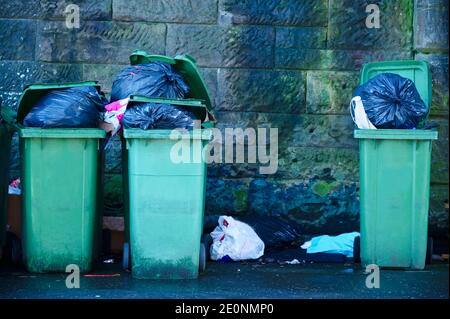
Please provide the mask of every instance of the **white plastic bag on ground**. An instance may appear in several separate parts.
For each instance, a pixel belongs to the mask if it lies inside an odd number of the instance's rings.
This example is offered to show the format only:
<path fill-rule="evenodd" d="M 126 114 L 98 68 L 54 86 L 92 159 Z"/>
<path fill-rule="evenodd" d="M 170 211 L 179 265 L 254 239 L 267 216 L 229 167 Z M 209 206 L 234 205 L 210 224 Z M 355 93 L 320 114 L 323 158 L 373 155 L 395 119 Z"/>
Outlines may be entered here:
<path fill-rule="evenodd" d="M 219 225 L 214 230 L 211 234 L 213 241 L 210 250 L 212 260 L 219 260 L 227 255 L 233 260 L 235 261 L 251 259 L 257 259 L 263 255 L 265 246 L 263 241 L 258 236 L 254 230 L 248 225 L 229 216 L 220 216 L 218 221 Z"/>

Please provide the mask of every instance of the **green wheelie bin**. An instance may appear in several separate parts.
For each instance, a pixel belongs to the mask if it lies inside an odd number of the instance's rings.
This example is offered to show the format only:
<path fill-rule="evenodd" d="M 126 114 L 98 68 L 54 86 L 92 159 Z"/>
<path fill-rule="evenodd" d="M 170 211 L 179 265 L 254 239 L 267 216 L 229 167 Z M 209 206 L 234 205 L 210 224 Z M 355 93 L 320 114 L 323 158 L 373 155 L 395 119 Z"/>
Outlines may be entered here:
<path fill-rule="evenodd" d="M 438 135 L 437 130 L 419 129 L 356 129 L 353 136 L 359 140 L 360 156 L 360 206 L 361 260 L 363 266 L 374 264 L 380 267 L 423 269 L 425 265 L 427 246 L 427 236 L 430 186 L 430 169 L 432 141 L 437 139 Z M 415 84 L 422 99 L 429 108 L 431 104 L 431 78 L 428 63 L 421 61 L 388 61 L 369 63 L 363 66 L 361 73 L 360 84 L 364 83 L 375 75 L 385 72 L 394 73 L 412 80 Z"/>
<path fill-rule="evenodd" d="M 211 131 L 204 127 L 213 126 L 214 118 L 211 113 L 211 101 L 207 90 L 193 59 L 187 56 L 172 57 L 149 55 L 141 51 L 135 51 L 130 58 L 132 64 L 136 64 L 161 61 L 171 64 L 183 77 L 190 88 L 190 92 L 186 99 L 147 98 L 136 96 L 131 96 L 128 109 L 139 103 L 151 102 L 175 105 L 193 112 L 195 116 L 203 122 L 203 129 L 196 129 L 182 133 L 174 138 L 172 130 L 162 129 L 148 130 L 124 128 L 123 137 L 123 164 L 126 207 L 125 221 L 127 241 L 124 246 L 124 268 L 131 267 L 132 277 L 144 279 L 192 279 L 198 277 L 199 270 L 204 269 L 206 260 L 205 246 L 201 242 L 203 227 L 206 175 L 206 163 L 203 154 L 204 148 L 211 136 Z M 185 150 L 183 159 L 179 161 L 172 156 L 180 149 Z M 202 121 L 206 118 L 212 119 L 212 121 Z"/>
<path fill-rule="evenodd" d="M 100 144 L 105 136 L 105 130 L 94 128 L 46 128 L 24 127 L 23 120 L 36 102 L 49 90 L 80 86 L 95 86 L 100 93 L 97 81 L 59 84 L 34 84 L 26 87 L 19 101 L 16 129 L 19 135 L 22 166 L 22 236 L 23 260 L 28 272 L 65 272 L 68 265 L 76 264 L 82 272 L 90 271 L 99 249 L 99 233 L 101 229 L 100 199 L 101 195 L 101 175 L 103 156 Z"/>

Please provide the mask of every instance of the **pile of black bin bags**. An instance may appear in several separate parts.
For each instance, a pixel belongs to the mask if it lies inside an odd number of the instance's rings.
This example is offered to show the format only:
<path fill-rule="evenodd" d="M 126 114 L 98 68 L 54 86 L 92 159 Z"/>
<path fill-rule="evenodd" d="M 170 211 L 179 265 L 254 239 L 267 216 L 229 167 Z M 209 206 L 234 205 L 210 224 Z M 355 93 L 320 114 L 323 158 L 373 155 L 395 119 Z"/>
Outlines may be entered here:
<path fill-rule="evenodd" d="M 79 86 L 52 90 L 40 98 L 24 119 L 23 124 L 29 127 L 56 128 L 97 128 L 105 110 L 105 105 L 109 103 L 103 93 L 93 86 Z M 127 98 L 132 95 L 139 95 L 147 97 L 175 98 L 180 99 L 184 98 L 189 89 L 182 76 L 175 71 L 171 65 L 160 62 L 155 62 L 125 67 L 116 77 L 113 83 L 110 102 Z M 192 113 L 172 105 L 166 104 L 142 103 L 126 110 L 123 119 L 123 127 L 128 128 L 155 129 L 170 129 L 177 128 L 192 129 L 195 117 Z"/>

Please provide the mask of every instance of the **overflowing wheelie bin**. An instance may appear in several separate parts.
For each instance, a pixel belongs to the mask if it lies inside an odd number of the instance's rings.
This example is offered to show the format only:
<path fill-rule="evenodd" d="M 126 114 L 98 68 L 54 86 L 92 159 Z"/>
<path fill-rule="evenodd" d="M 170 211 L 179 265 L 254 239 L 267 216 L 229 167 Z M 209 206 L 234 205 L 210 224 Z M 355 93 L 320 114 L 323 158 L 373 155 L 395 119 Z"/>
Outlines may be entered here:
<path fill-rule="evenodd" d="M 423 269 L 425 265 L 425 258 L 427 251 L 427 237 L 430 185 L 430 169 L 432 141 L 437 139 L 438 135 L 437 131 L 433 129 L 424 129 L 419 127 L 415 129 L 356 129 L 353 136 L 359 140 L 360 156 L 360 189 L 361 261 L 363 265 L 375 264 L 382 267 Z M 428 63 L 421 61 L 390 61 L 369 63 L 363 66 L 360 79 L 361 85 L 378 74 L 386 72 L 397 74 L 413 81 L 423 101 L 429 109 L 431 104 L 431 78 Z"/>
<path fill-rule="evenodd" d="M 205 246 L 201 243 L 205 201 L 206 167 L 204 148 L 212 135 L 209 129 L 214 121 L 202 121 L 210 115 L 211 103 L 207 89 L 193 59 L 188 56 L 178 56 L 174 58 L 151 55 L 139 51 L 130 56 L 131 64 L 139 64 L 159 61 L 171 64 L 178 73 L 182 75 L 190 89 L 188 96 L 184 99 L 151 98 L 131 95 L 128 108 L 132 108 L 140 103 L 161 103 L 173 105 L 190 111 L 202 122 L 202 128 L 177 133 L 168 129 L 157 129 L 145 130 L 138 128 L 124 128 L 123 137 L 123 164 L 126 207 L 125 223 L 127 241 L 124 246 L 124 268 L 131 267 L 132 277 L 147 279 L 189 279 L 196 278 L 200 270 L 204 269 L 206 260 Z M 186 150 L 184 160 L 179 160 L 177 151 Z"/>
<path fill-rule="evenodd" d="M 16 129 L 19 135 L 22 166 L 22 236 L 23 260 L 28 272 L 64 272 L 69 264 L 76 264 L 82 273 L 90 270 L 98 251 L 101 216 L 99 202 L 101 198 L 101 177 L 103 157 L 101 147 L 102 140 L 105 136 L 105 130 L 94 128 L 44 128 L 23 126 L 23 120 L 36 102 L 49 91 L 84 86 L 93 86 L 100 92 L 97 82 L 79 82 L 62 84 L 34 84 L 26 87 L 19 101 Z"/>

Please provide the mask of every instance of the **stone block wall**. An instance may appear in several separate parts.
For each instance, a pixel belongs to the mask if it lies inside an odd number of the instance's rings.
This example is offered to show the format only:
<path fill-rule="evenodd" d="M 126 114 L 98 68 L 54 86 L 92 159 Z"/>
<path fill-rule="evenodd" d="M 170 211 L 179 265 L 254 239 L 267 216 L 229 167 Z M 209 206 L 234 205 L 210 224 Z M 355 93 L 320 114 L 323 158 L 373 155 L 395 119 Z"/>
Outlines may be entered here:
<path fill-rule="evenodd" d="M 431 233 L 445 235 L 448 230 L 448 0 L 157 0 L 50 0 L 34 1 L 0 0 L 0 94 L 6 107 L 14 108 L 25 84 L 39 82 L 61 82 L 85 80 L 99 80 L 105 92 L 110 92 L 113 77 L 127 63 L 130 52 L 135 49 L 142 49 L 155 54 L 173 55 L 187 53 L 195 57 L 212 95 L 219 128 L 234 127 L 277 127 L 279 131 L 279 168 L 275 175 L 261 175 L 256 164 L 213 164 L 208 168 L 206 211 L 213 221 L 218 214 L 257 214 L 283 217 L 299 223 L 307 234 L 335 234 L 359 229 L 358 144 L 352 136 L 353 125 L 348 112 L 348 103 L 358 82 L 360 68 L 365 62 L 406 59 L 424 60 L 430 63 L 433 77 L 433 98 L 430 119 L 439 123 L 440 139 L 433 145 L 430 226 Z M 120 214 L 121 188 L 120 141 L 116 139 L 108 152 L 105 170 L 107 213 Z M 65 24 L 65 7 L 73 3 L 79 5 L 81 21 L 80 29 L 68 29 Z M 367 4 L 377 4 L 380 10 L 380 28 L 366 28 Z M 13 148 L 11 176 L 19 175 L 17 148 Z"/>

